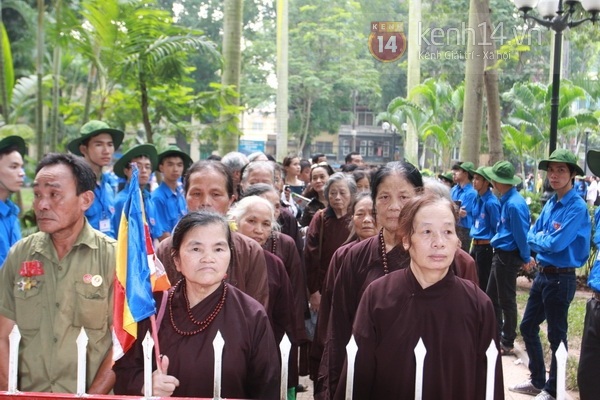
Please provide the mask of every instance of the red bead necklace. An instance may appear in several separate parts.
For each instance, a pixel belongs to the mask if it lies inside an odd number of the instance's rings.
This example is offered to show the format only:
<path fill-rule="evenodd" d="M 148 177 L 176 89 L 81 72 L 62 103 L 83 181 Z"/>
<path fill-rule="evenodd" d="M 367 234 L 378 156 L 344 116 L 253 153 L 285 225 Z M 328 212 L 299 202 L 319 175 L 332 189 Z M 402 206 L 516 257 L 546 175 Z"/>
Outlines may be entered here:
<path fill-rule="evenodd" d="M 380 247 L 382 262 L 383 266 L 384 274 L 385 275 L 389 274 L 388 262 L 386 248 L 383 232 L 383 228 L 382 228 L 379 233 Z"/>
<path fill-rule="evenodd" d="M 175 287 L 171 292 L 169 298 L 169 311 L 171 324 L 176 333 L 183 336 L 191 336 L 199 333 L 205 330 L 214 320 L 222 309 L 224 305 L 227 293 L 227 284 L 224 283 L 223 292 L 219 301 L 212 312 L 202 321 L 197 321 L 194 317 L 191 310 L 188 298 L 185 283 L 182 287 L 182 292 L 186 305 L 188 317 L 194 324 L 200 327 L 194 331 L 183 331 L 176 326 L 173 315 L 172 304 L 173 296 L 177 288 L 186 278 L 182 278 L 175 286 Z"/>

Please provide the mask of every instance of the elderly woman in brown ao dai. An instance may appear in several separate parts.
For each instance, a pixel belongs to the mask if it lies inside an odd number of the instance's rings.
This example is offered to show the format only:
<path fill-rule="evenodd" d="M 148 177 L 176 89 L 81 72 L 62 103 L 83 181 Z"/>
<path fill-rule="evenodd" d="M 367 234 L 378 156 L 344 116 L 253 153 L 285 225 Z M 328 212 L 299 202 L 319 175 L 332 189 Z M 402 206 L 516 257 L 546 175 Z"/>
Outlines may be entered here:
<path fill-rule="evenodd" d="M 414 350 L 421 338 L 427 351 L 424 359 L 422 396 L 424 400 L 454 399 L 475 400 L 485 399 L 487 362 L 486 351 L 492 341 L 499 350 L 495 317 L 491 301 L 476 283 L 457 277 L 450 267 L 460 243 L 456 231 L 457 214 L 452 202 L 437 195 L 426 194 L 410 201 L 402 210 L 398 229 L 403 249 L 410 254 L 410 264 L 408 268 L 393 272 L 369 285 L 361 299 L 353 326 L 353 333 L 358 347 L 355 368 L 353 397 L 357 399 L 414 399 L 416 368 Z M 504 399 L 501 357 L 492 361 L 495 374 L 494 399 Z M 344 369 L 334 399 L 345 399 L 346 373 Z"/>
<path fill-rule="evenodd" d="M 181 219 L 174 231 L 172 242 L 172 256 L 177 269 L 184 276 L 168 293 L 164 318 L 158 322 L 160 349 L 163 355 L 161 369 L 155 369 L 152 378 L 154 395 L 166 397 L 213 397 L 214 358 L 213 341 L 218 330 L 222 334 L 225 344 L 223 355 L 222 396 L 228 398 L 265 399 L 279 399 L 280 362 L 272 330 L 265 310 L 257 301 L 224 281 L 231 259 L 231 237 L 228 224 L 222 216 L 208 211 L 190 213 Z M 149 320 L 138 323 L 138 339 L 132 348 L 114 366 L 116 375 L 115 394 L 139 395 L 143 393 L 143 353 L 141 343 L 150 326 Z M 161 292 L 154 297 L 159 304 L 163 297 Z"/>

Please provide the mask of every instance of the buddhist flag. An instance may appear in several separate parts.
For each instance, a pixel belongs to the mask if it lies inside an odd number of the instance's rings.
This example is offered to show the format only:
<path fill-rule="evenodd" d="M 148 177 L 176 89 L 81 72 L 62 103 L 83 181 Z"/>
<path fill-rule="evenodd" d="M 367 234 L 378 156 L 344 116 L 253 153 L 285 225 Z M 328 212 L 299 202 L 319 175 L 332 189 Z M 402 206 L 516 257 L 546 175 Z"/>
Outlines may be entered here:
<path fill-rule="evenodd" d="M 137 337 L 137 323 L 142 320 L 156 314 L 155 302 L 152 294 L 153 290 L 167 290 L 170 286 L 168 279 L 163 266 L 155 256 L 147 222 L 146 222 L 142 197 L 138 181 L 138 172 L 135 166 L 127 190 L 127 198 L 124 205 L 118 234 L 117 249 L 116 275 L 114 289 L 113 342 L 113 357 L 116 361 L 132 346 Z"/>

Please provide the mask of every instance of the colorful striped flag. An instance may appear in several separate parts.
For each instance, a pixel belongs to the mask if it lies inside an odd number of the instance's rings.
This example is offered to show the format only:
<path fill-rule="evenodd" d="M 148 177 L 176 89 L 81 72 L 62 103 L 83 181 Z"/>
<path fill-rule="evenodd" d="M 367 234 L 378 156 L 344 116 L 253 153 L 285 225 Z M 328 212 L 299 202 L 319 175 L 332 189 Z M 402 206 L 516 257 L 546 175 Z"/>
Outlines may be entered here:
<path fill-rule="evenodd" d="M 114 288 L 113 343 L 113 359 L 117 360 L 132 346 L 137 337 L 137 323 L 155 314 L 156 310 L 155 303 L 152 292 L 166 290 L 171 287 L 164 268 L 155 255 L 145 214 L 138 178 L 138 169 L 133 163 L 133 171 L 128 188 L 128 195 L 124 205 L 118 234 L 116 274 Z"/>

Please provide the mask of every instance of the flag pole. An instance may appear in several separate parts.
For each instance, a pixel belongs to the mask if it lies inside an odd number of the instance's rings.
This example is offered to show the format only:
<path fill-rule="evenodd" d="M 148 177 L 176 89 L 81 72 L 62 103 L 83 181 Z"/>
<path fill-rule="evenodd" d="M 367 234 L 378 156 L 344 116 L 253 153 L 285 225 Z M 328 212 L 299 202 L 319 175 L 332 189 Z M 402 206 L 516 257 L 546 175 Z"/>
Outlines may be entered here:
<path fill-rule="evenodd" d="M 152 314 L 150 317 L 152 335 L 154 343 L 154 349 L 156 361 L 157 369 L 161 374 L 163 373 L 162 369 L 161 360 L 161 356 L 157 332 L 156 315 Z"/>

